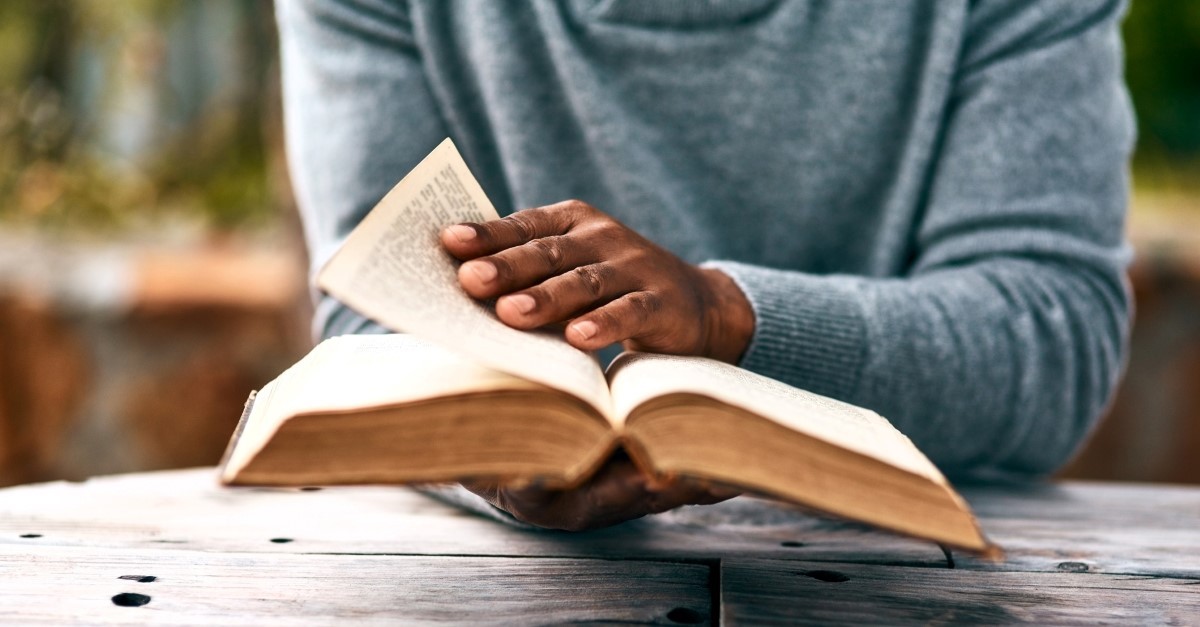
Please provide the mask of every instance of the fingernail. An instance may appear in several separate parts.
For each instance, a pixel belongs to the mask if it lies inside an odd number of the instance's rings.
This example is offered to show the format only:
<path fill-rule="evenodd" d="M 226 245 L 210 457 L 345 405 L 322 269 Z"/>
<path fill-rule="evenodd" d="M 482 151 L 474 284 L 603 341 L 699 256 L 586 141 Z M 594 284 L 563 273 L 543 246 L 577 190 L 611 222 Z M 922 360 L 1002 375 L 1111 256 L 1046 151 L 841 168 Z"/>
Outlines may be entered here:
<path fill-rule="evenodd" d="M 497 276 L 497 271 L 494 265 L 487 262 L 476 261 L 466 264 L 469 270 L 483 283 L 489 283 Z"/>
<path fill-rule="evenodd" d="M 596 335 L 598 328 L 594 322 L 587 320 L 574 323 L 569 327 L 584 340 L 589 339 Z"/>
<path fill-rule="evenodd" d="M 477 234 L 474 228 L 462 224 L 450 226 L 446 230 L 460 242 L 466 243 L 474 239 L 477 235 Z"/>
<path fill-rule="evenodd" d="M 529 295 L 521 294 L 503 297 L 505 301 L 515 308 L 522 314 L 527 314 L 533 310 L 536 304 L 535 299 Z"/>

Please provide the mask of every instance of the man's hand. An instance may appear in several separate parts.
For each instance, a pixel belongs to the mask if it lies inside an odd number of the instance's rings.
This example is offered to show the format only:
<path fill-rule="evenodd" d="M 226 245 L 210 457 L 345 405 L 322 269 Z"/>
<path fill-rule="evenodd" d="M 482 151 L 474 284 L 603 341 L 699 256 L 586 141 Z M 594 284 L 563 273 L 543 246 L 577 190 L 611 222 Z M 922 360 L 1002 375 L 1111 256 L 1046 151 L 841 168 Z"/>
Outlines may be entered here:
<path fill-rule="evenodd" d="M 739 360 L 753 334 L 754 320 L 750 303 L 726 274 L 690 265 L 582 201 L 567 201 L 550 206 L 520 211 L 498 221 L 450 226 L 440 234 L 447 251 L 464 262 L 457 277 L 466 292 L 477 299 L 496 299 L 496 313 L 503 323 L 522 330 L 566 322 L 566 340 L 582 350 L 595 350 L 615 342 L 624 342 L 627 348 L 655 352 L 706 356 L 733 363 Z M 512 488 L 489 483 L 464 482 L 464 486 L 524 522 L 548 528 L 578 530 L 603 527 L 688 504 L 714 503 L 736 495 L 732 492 L 685 480 L 656 483 L 639 471 L 626 456 L 617 455 L 583 486 L 568 490 L 551 490 L 535 487 Z"/>
<path fill-rule="evenodd" d="M 624 342 L 627 348 L 662 353 L 705 356 L 736 364 L 753 334 L 754 318 L 750 304 L 731 278 L 719 271 L 690 265 L 600 211 L 580 201 L 567 201 L 553 205 L 520 211 L 498 221 L 450 226 L 441 233 L 442 243 L 451 254 L 464 261 L 457 276 L 465 292 L 478 299 L 497 298 L 496 313 L 502 322 L 519 329 L 530 329 L 567 321 L 566 341 L 583 350 L 595 350 L 615 342 Z"/>
<path fill-rule="evenodd" d="M 571 490 L 551 490 L 535 487 L 511 488 L 485 482 L 463 482 L 464 487 L 482 497 L 493 505 L 508 512 L 520 521 L 546 528 L 575 531 L 601 528 L 689 504 L 710 504 L 722 501 L 737 495 L 735 491 L 698 482 L 676 480 L 655 484 L 637 469 L 627 456 L 618 454 L 584 485 Z"/>

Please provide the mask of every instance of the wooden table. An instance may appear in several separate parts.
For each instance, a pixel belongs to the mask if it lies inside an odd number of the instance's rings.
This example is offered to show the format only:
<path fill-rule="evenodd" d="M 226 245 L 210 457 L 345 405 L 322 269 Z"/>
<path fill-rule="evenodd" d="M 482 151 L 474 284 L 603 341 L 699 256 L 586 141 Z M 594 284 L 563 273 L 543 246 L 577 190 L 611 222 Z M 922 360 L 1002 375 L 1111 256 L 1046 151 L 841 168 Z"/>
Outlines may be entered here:
<path fill-rule="evenodd" d="M 1031 622 L 1200 624 L 1200 488 L 1090 483 L 965 489 L 990 536 L 1008 550 L 1005 563 L 991 563 L 956 553 L 949 560 L 937 546 L 810 515 L 745 497 L 716 506 L 690 508 L 596 533 L 574 534 L 514 530 L 398 488 L 232 489 L 217 487 L 212 468 L 99 478 L 83 483 L 56 483 L 0 489 L 0 623 L 285 625 L 420 622 L 534 624 L 574 622 L 678 624 Z"/>

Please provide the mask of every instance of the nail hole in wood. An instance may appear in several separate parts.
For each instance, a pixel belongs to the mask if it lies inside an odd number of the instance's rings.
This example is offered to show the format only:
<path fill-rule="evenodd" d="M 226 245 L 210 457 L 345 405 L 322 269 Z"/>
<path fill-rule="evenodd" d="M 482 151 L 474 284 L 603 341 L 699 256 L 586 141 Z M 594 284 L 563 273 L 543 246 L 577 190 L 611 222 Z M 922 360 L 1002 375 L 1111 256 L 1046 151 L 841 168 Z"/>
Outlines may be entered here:
<path fill-rule="evenodd" d="M 1057 565 L 1057 570 L 1065 572 L 1073 572 L 1077 573 L 1082 572 L 1086 572 L 1090 569 L 1087 564 L 1080 562 L 1062 562 Z"/>
<path fill-rule="evenodd" d="M 157 577 L 156 576 L 142 575 L 123 575 L 118 577 L 118 579 L 136 581 L 142 583 L 148 583 L 156 581 Z"/>
<path fill-rule="evenodd" d="M 817 580 L 827 582 L 837 583 L 849 581 L 849 577 L 837 571 L 825 570 L 813 570 L 803 572 L 804 575 Z"/>
<path fill-rule="evenodd" d="M 313 486 L 307 486 L 299 488 L 302 491 L 318 491 L 322 489 L 321 487 Z"/>
<path fill-rule="evenodd" d="M 25 533 L 27 534 L 22 534 L 18 537 L 25 538 L 38 538 L 43 537 L 42 534 L 34 533 Z"/>
<path fill-rule="evenodd" d="M 294 540 L 291 538 L 276 537 L 278 538 L 271 538 L 269 542 L 280 544 L 289 543 Z"/>
<path fill-rule="evenodd" d="M 667 613 L 668 620 L 680 624 L 701 624 L 704 620 L 703 615 L 699 611 L 684 607 L 676 607 Z"/>
<path fill-rule="evenodd" d="M 116 605 L 124 607 L 137 607 L 146 605 L 150 602 L 151 597 L 147 595 L 136 593 L 121 593 L 112 597 L 112 602 Z"/>
<path fill-rule="evenodd" d="M 792 548 L 798 548 L 806 546 L 803 542 L 794 541 L 784 541 L 779 544 L 783 547 Z"/>

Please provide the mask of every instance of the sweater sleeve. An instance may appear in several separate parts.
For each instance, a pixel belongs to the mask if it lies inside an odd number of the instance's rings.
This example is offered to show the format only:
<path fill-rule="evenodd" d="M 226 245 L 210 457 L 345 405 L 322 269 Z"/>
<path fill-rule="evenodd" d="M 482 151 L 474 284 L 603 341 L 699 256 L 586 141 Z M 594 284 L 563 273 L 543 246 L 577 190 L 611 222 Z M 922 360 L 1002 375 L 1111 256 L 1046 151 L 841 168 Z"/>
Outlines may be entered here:
<path fill-rule="evenodd" d="M 313 273 L 335 253 L 344 239 L 394 183 L 449 134 L 427 82 L 404 4 L 385 0 L 290 0 L 276 4 L 281 51 L 287 154 L 292 182 L 302 219 Z M 319 338 L 352 333 L 384 332 L 380 328 L 327 295 L 317 295 L 313 334 Z"/>
<path fill-rule="evenodd" d="M 1105 408 L 1122 370 L 1131 306 L 1124 274 L 1129 255 L 1122 236 L 1128 189 L 1127 163 L 1133 140 L 1132 110 L 1124 87 L 1119 27 L 1123 2 L 983 2 L 974 3 L 920 217 L 912 236 L 914 255 L 905 275 L 894 278 L 821 276 L 720 261 L 708 264 L 726 271 L 745 292 L 755 311 L 758 326 L 741 364 L 748 369 L 871 408 L 888 417 L 951 476 L 1017 476 L 1052 472 L 1068 459 Z"/>

